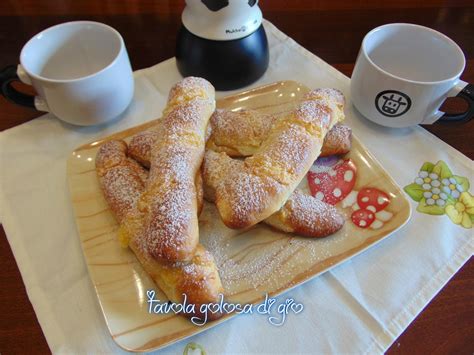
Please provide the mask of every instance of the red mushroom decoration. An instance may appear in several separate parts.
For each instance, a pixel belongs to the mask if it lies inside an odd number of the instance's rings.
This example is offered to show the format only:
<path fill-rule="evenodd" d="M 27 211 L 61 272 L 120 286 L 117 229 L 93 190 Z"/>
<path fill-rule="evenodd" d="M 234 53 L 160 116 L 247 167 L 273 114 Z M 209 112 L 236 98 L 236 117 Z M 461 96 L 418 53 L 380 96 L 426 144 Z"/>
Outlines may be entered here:
<path fill-rule="evenodd" d="M 355 186 L 357 169 L 353 161 L 349 159 L 338 160 L 334 165 L 334 160 L 329 160 L 329 165 L 327 160 L 318 160 L 317 162 L 307 174 L 308 183 L 311 195 L 320 200 L 329 204 L 334 205 L 342 201 L 340 208 L 351 208 L 351 220 L 358 228 L 364 228 L 379 229 L 388 221 L 392 218 L 394 214 L 384 209 L 390 204 L 390 198 L 388 194 L 376 188 L 367 186 L 360 189 L 359 191 L 353 190 Z"/>
<path fill-rule="evenodd" d="M 309 171 L 307 175 L 309 188 L 312 196 L 329 204 L 334 205 L 343 200 L 353 189 L 356 179 L 356 167 L 352 160 L 346 159 L 331 167 L 321 167 L 319 171 Z"/>
<path fill-rule="evenodd" d="M 383 224 L 383 218 L 387 219 L 391 218 L 391 213 L 387 212 L 379 216 L 379 212 L 385 209 L 390 202 L 389 196 L 384 192 L 378 189 L 371 187 L 364 187 L 357 194 L 357 204 L 354 206 L 356 210 L 352 213 L 351 218 L 355 225 L 361 228 L 367 228 L 373 224 L 374 229 L 380 228 Z"/>
<path fill-rule="evenodd" d="M 354 211 L 351 216 L 353 223 L 357 226 L 361 228 L 367 228 L 374 222 L 375 218 L 374 212 L 372 212 L 366 209 L 361 209 Z"/>
<path fill-rule="evenodd" d="M 384 192 L 375 188 L 364 188 L 359 191 L 357 198 L 357 203 L 361 209 L 366 209 L 375 213 L 382 210 L 389 204 L 390 200 L 389 196 Z"/>

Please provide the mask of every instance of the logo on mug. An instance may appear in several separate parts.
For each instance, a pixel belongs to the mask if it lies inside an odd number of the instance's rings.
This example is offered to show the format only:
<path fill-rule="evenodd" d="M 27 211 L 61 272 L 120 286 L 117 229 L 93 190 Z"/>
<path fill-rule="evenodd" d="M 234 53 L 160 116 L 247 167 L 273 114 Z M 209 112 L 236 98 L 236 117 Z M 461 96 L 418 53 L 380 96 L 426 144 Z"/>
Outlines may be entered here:
<path fill-rule="evenodd" d="M 381 92 L 376 96 L 375 101 L 375 105 L 378 111 L 383 115 L 389 117 L 397 117 L 402 115 L 408 111 L 411 106 L 411 100 L 408 95 L 398 91 L 394 90 L 387 90 Z"/>

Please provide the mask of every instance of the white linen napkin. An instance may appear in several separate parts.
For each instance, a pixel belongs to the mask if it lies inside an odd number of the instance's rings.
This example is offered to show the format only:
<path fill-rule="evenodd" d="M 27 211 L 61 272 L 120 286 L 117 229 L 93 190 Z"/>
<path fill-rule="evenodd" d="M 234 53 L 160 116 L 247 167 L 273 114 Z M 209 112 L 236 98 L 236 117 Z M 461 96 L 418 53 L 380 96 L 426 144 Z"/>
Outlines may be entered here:
<path fill-rule="evenodd" d="M 49 114 L 0 133 L 0 216 L 30 299 L 48 343 L 53 353 L 117 353 L 122 352 L 109 335 L 84 261 L 72 211 L 66 179 L 66 162 L 72 150 L 77 146 L 158 117 L 165 104 L 168 90 L 180 77 L 173 58 L 152 67 L 135 73 L 136 92 L 132 104 L 119 120 L 103 126 L 83 128 L 63 123 Z M 181 353 L 189 340 L 199 343 L 210 353 L 372 353 L 385 351 L 417 315 L 473 253 L 473 230 L 454 224 L 447 215 L 437 216 L 415 211 L 417 204 L 414 200 L 412 220 L 401 230 L 369 250 L 309 282 L 279 297 L 279 302 L 290 296 L 304 305 L 304 310 L 298 315 L 289 315 L 283 326 L 275 328 L 265 317 L 256 315 L 239 316 L 205 332 L 161 350 L 160 353 Z M 474 182 L 472 161 L 454 149 L 421 128 L 393 129 L 379 127 L 361 118 L 349 104 L 347 122 L 354 132 L 401 187 L 412 184 L 424 162 L 444 161 L 454 174 Z M 268 35 L 271 59 L 268 71 L 253 87 L 280 80 L 296 80 L 312 88 L 324 86 L 339 88 L 350 100 L 349 79 L 286 36 L 266 20 L 264 25 Z"/>

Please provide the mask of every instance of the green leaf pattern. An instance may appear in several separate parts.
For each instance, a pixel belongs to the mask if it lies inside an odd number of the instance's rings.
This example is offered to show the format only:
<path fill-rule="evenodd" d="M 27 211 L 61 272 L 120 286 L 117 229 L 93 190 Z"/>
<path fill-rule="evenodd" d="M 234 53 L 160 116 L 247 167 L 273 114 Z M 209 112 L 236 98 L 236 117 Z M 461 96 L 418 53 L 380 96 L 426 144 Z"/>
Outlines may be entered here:
<path fill-rule="evenodd" d="M 427 205 L 426 200 L 425 198 L 422 198 L 419 202 L 417 209 L 418 212 L 433 215 L 441 215 L 445 214 L 444 207 L 436 205 Z"/>
<path fill-rule="evenodd" d="M 423 188 L 419 185 L 415 183 L 413 183 L 404 187 L 405 192 L 415 201 L 418 202 L 423 198 Z"/>
<path fill-rule="evenodd" d="M 429 162 L 425 162 L 421 168 L 420 171 L 426 171 L 430 173 L 432 172 L 434 165 L 433 163 Z"/>

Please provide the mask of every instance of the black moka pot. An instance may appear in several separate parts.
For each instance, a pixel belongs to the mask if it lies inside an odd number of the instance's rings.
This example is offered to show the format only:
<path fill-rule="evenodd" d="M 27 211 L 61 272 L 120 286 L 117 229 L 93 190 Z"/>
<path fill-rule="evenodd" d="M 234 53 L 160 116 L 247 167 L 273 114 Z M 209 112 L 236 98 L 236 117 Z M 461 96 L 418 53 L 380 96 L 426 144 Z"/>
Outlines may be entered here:
<path fill-rule="evenodd" d="M 197 76 L 204 77 L 212 83 L 217 90 L 228 90 L 237 89 L 250 84 L 259 79 L 267 69 L 269 61 L 268 44 L 266 35 L 262 23 L 262 15 L 256 0 L 186 0 L 186 7 L 183 12 L 182 19 L 182 26 L 178 34 L 176 50 L 177 67 L 183 76 Z"/>

